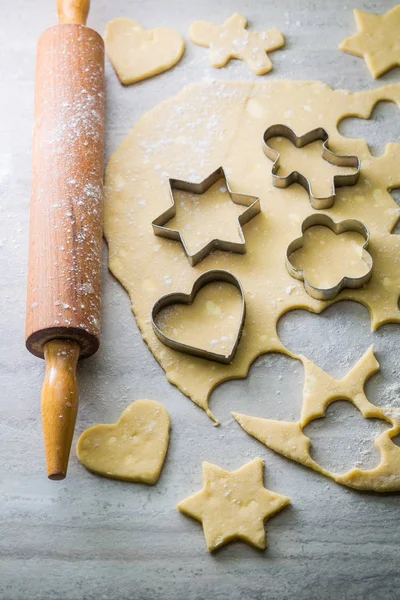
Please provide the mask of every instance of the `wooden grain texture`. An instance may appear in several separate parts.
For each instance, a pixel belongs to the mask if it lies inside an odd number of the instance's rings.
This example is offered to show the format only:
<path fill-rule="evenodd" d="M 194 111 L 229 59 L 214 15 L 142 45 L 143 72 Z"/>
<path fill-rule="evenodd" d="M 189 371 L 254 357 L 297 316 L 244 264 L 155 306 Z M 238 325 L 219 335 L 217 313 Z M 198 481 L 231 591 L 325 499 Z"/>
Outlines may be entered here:
<path fill-rule="evenodd" d="M 79 343 L 67 340 L 53 340 L 46 344 L 44 350 L 46 365 L 46 372 L 42 390 L 42 417 L 47 463 L 47 472 L 50 479 L 57 480 L 62 479 L 66 476 L 70 451 L 75 425 L 78 408 L 78 390 L 76 374 L 76 369 L 80 351 Z"/>
<path fill-rule="evenodd" d="M 39 39 L 37 56 L 34 141 L 27 313 L 27 347 L 34 354 L 46 358 L 46 375 L 42 390 L 42 413 L 48 477 L 52 479 L 63 479 L 66 475 L 78 406 L 78 393 L 76 377 L 76 363 L 79 357 L 89 356 L 98 350 L 100 334 L 101 270 L 101 251 L 104 133 L 104 49 L 100 35 L 84 26 L 89 8 L 89 2 L 59 0 L 58 7 L 60 24 L 48 30 Z"/>
<path fill-rule="evenodd" d="M 57 0 L 57 7 L 59 22 L 61 24 L 75 24 L 86 25 L 86 22 L 90 7 L 90 0 Z"/>
<path fill-rule="evenodd" d="M 96 32 L 82 25 L 59 25 L 49 29 L 40 37 L 37 56 L 31 211 L 29 268 L 26 336 L 28 349 L 37 356 L 43 356 L 44 343 L 52 339 L 66 338 L 76 340 L 81 345 L 81 357 L 90 356 L 98 349 L 100 330 L 101 245 L 103 173 L 104 104 L 104 51 L 102 39 Z"/>

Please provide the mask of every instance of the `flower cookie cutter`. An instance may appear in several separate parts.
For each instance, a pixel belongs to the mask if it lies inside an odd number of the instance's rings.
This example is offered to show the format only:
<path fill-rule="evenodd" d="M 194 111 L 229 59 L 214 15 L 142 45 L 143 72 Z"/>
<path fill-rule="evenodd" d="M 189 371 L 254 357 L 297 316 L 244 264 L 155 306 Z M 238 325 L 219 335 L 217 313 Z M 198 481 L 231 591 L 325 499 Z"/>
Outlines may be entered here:
<path fill-rule="evenodd" d="M 172 203 L 170 207 L 155 219 L 152 223 L 153 230 L 155 235 L 171 239 L 176 241 L 180 241 L 192 267 L 201 261 L 214 249 L 242 254 L 246 254 L 246 244 L 243 232 L 242 227 L 261 211 L 260 201 L 258 197 L 239 193 L 232 191 L 227 180 L 223 167 L 219 167 L 205 179 L 199 183 L 194 183 L 177 179 L 169 179 L 169 190 Z M 248 207 L 237 219 L 240 242 L 232 242 L 219 239 L 213 239 L 193 254 L 191 254 L 180 232 L 165 226 L 172 218 L 176 216 L 176 205 L 173 190 L 181 190 L 200 195 L 205 193 L 208 189 L 220 179 L 224 179 L 228 193 L 233 203 Z"/>
<path fill-rule="evenodd" d="M 280 188 L 285 188 L 294 183 L 298 183 L 308 192 L 311 205 L 315 210 L 327 209 L 333 206 L 335 200 L 337 187 L 352 186 L 356 184 L 358 180 L 360 172 L 360 159 L 356 156 L 344 156 L 338 155 L 328 149 L 329 134 L 324 128 L 320 127 L 312 130 L 301 136 L 297 136 L 293 130 L 287 126 L 282 124 L 276 124 L 271 126 L 264 132 L 263 139 L 263 149 L 265 154 L 270 160 L 274 161 L 272 166 L 273 186 Z M 298 171 L 291 171 L 287 176 L 281 176 L 277 175 L 279 168 L 280 153 L 269 146 L 268 141 L 275 137 L 283 137 L 287 139 L 297 148 L 301 148 L 309 144 L 319 140 L 323 141 L 322 150 L 322 158 L 331 164 L 340 167 L 352 167 L 356 169 L 355 173 L 345 174 L 337 174 L 332 177 L 332 192 L 329 196 L 321 197 L 315 196 L 312 191 L 312 186 L 310 180 Z"/>
<path fill-rule="evenodd" d="M 343 289 L 348 288 L 354 289 L 359 288 L 366 284 L 371 279 L 373 264 L 373 259 L 366 249 L 369 243 L 369 230 L 361 221 L 353 219 L 347 219 L 337 222 L 333 221 L 327 214 L 315 213 L 306 218 L 303 222 L 301 228 L 302 236 L 296 239 L 289 244 L 286 254 L 286 266 L 288 271 L 291 276 L 304 282 L 304 286 L 307 293 L 312 297 L 319 300 L 333 300 Z M 295 267 L 290 260 L 291 255 L 296 251 L 303 247 L 304 237 L 304 232 L 315 226 L 323 226 L 328 228 L 337 235 L 348 231 L 360 233 L 364 237 L 365 241 L 362 252 L 362 260 L 366 263 L 368 270 L 366 274 L 358 277 L 349 277 L 345 276 L 335 285 L 329 288 L 321 288 L 310 284 L 304 274 L 304 271 Z"/>
<path fill-rule="evenodd" d="M 151 313 L 151 320 L 154 332 L 161 342 L 174 350 L 209 360 L 225 364 L 231 363 L 235 355 L 242 333 L 245 319 L 246 309 L 244 291 L 240 282 L 231 272 L 217 269 L 205 272 L 196 279 L 190 293 L 175 292 L 163 296 L 158 299 L 153 306 Z M 194 301 L 197 294 L 201 289 L 211 282 L 226 282 L 232 284 L 239 290 L 241 297 L 241 309 L 240 322 L 233 346 L 228 354 L 218 353 L 181 342 L 178 341 L 163 333 L 157 324 L 157 317 L 161 310 L 171 305 L 180 304 L 191 305 Z"/>

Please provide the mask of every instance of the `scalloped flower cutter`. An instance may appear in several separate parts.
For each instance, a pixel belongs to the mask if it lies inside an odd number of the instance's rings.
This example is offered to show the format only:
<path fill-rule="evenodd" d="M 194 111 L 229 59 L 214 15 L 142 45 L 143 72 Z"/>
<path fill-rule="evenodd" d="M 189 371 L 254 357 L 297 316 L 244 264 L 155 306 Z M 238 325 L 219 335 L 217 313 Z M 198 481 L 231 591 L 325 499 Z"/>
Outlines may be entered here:
<path fill-rule="evenodd" d="M 193 183 L 177 179 L 169 179 L 169 188 L 172 205 L 152 222 L 153 231 L 155 235 L 171 239 L 181 243 L 192 267 L 196 265 L 215 249 L 242 254 L 246 254 L 246 244 L 243 232 L 242 227 L 261 211 L 260 200 L 254 196 L 233 192 L 228 183 L 223 167 L 219 167 L 205 179 L 199 183 Z M 248 207 L 237 219 L 238 223 L 238 231 L 241 242 L 233 242 L 220 239 L 213 239 L 193 254 L 190 253 L 181 234 L 178 230 L 172 229 L 165 226 L 172 218 L 176 216 L 176 205 L 173 190 L 181 190 L 200 195 L 204 194 L 208 189 L 220 179 L 224 179 L 225 184 L 230 197 L 233 203 Z"/>
<path fill-rule="evenodd" d="M 161 342 L 174 350 L 209 360 L 225 364 L 231 363 L 235 355 L 242 334 L 245 318 L 246 311 L 244 291 L 240 282 L 230 271 L 218 270 L 209 270 L 199 276 L 195 281 L 190 293 L 174 292 L 161 297 L 154 303 L 151 313 L 151 320 L 154 332 Z M 157 317 L 161 310 L 169 306 L 179 304 L 192 305 L 196 296 L 201 289 L 211 282 L 226 282 L 235 286 L 240 291 L 242 305 L 241 310 L 240 322 L 233 346 L 228 354 L 223 354 L 214 352 L 191 345 L 180 342 L 164 334 L 157 324 Z"/>
<path fill-rule="evenodd" d="M 310 131 L 301 136 L 297 136 L 293 130 L 287 126 L 282 124 L 276 124 L 271 126 L 264 132 L 263 141 L 263 149 L 266 156 L 273 161 L 272 169 L 273 185 L 279 188 L 286 188 L 294 183 L 298 183 L 308 192 L 311 205 L 315 210 L 327 209 L 333 206 L 335 200 L 337 187 L 350 186 L 355 185 L 358 180 L 360 172 L 360 159 L 356 156 L 340 156 L 329 150 L 327 146 L 330 138 L 329 134 L 325 129 L 320 127 Z M 301 148 L 319 140 L 323 141 L 322 150 L 322 158 L 331 164 L 340 167 L 352 167 L 356 169 L 354 173 L 346 174 L 337 174 L 332 177 L 332 194 L 325 197 L 318 197 L 313 194 L 310 180 L 298 171 L 293 171 L 285 176 L 281 176 L 277 175 L 279 168 L 280 153 L 269 146 L 268 141 L 275 137 L 283 137 L 288 139 L 297 148 Z"/>
<path fill-rule="evenodd" d="M 316 214 L 311 215 L 304 220 L 301 228 L 302 236 L 291 242 L 287 249 L 286 256 L 286 266 L 288 271 L 291 276 L 304 282 L 304 286 L 307 293 L 312 297 L 319 300 L 333 300 L 343 289 L 348 288 L 354 289 L 359 288 L 366 284 L 371 279 L 373 264 L 373 259 L 366 249 L 369 243 L 369 230 L 362 222 L 354 219 L 348 219 L 337 222 L 333 221 L 327 214 Z M 364 237 L 365 241 L 363 245 L 362 259 L 366 264 L 368 268 L 367 273 L 359 277 L 343 277 L 336 285 L 329 288 L 320 288 L 310 284 L 304 274 L 304 271 L 295 267 L 290 260 L 291 255 L 296 251 L 303 247 L 304 237 L 305 231 L 315 226 L 322 226 L 327 227 L 337 235 L 348 231 L 360 233 Z"/>

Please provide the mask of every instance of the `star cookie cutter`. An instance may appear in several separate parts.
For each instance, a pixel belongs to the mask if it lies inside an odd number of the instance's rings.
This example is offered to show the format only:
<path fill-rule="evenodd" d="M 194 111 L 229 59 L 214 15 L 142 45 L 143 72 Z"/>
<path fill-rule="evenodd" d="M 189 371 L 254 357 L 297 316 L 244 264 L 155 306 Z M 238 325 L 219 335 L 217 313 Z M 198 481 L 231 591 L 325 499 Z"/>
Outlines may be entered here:
<path fill-rule="evenodd" d="M 172 205 L 152 222 L 153 231 L 155 235 L 178 241 L 182 244 L 190 264 L 193 267 L 206 257 L 209 253 L 216 249 L 241 254 L 246 254 L 246 243 L 242 227 L 261 211 L 260 201 L 258 197 L 239 193 L 232 191 L 228 183 L 223 167 L 219 167 L 205 179 L 199 183 L 193 183 L 177 179 L 169 179 L 169 189 Z M 224 179 L 227 190 L 233 203 L 248 207 L 237 219 L 238 225 L 238 230 L 241 242 L 232 242 L 219 239 L 214 239 L 209 242 L 199 250 L 193 254 L 190 253 L 180 232 L 177 230 L 165 227 L 166 223 L 176 216 L 176 208 L 173 190 L 181 190 L 200 195 L 204 193 L 215 183 L 220 179 Z"/>
<path fill-rule="evenodd" d="M 289 273 L 292 277 L 304 282 L 304 287 L 307 293 L 312 297 L 319 300 L 332 300 L 345 288 L 355 289 L 364 286 L 370 279 L 372 274 L 373 260 L 370 254 L 366 250 L 369 243 L 369 230 L 362 222 L 354 219 L 348 219 L 337 222 L 333 221 L 327 214 L 316 214 L 311 215 L 304 220 L 301 228 L 302 236 L 296 239 L 289 244 L 286 254 L 286 266 Z M 366 274 L 358 277 L 343 277 L 336 285 L 329 288 L 320 288 L 310 284 L 304 274 L 304 271 L 295 267 L 290 260 L 291 255 L 296 251 L 303 247 L 304 235 L 305 231 L 315 226 L 322 226 L 327 227 L 337 235 L 348 231 L 360 233 L 364 237 L 365 241 L 363 245 L 362 260 L 366 263 L 368 270 Z"/>
<path fill-rule="evenodd" d="M 163 296 L 158 299 L 153 306 L 151 313 L 151 320 L 154 332 L 161 342 L 174 350 L 209 360 L 225 364 L 231 363 L 236 353 L 237 348 L 240 341 L 244 325 L 246 310 L 244 291 L 240 282 L 231 272 L 217 269 L 205 272 L 196 279 L 190 293 L 175 292 Z M 232 349 L 228 354 L 217 353 L 178 341 L 164 334 L 157 324 L 157 317 L 161 310 L 171 305 L 178 304 L 192 305 L 196 296 L 201 289 L 211 282 L 226 282 L 235 286 L 239 291 L 241 295 L 241 310 L 240 323 Z"/>
<path fill-rule="evenodd" d="M 330 138 L 329 134 L 325 129 L 320 127 L 310 131 L 301 136 L 297 136 L 293 130 L 287 126 L 282 124 L 276 124 L 271 126 L 264 132 L 263 139 L 263 149 L 265 154 L 270 160 L 274 161 L 272 166 L 273 186 L 280 188 L 285 188 L 294 183 L 298 183 L 308 192 L 311 205 L 315 210 L 327 209 L 333 206 L 336 196 L 336 187 L 351 186 L 356 184 L 358 180 L 360 172 L 360 159 L 356 156 L 340 156 L 329 150 L 327 146 Z M 293 171 L 285 176 L 281 176 L 277 175 L 279 168 L 280 153 L 269 146 L 268 141 L 275 137 L 283 137 L 287 139 L 297 148 L 301 148 L 311 143 L 319 140 L 323 141 L 322 150 L 322 158 L 331 164 L 340 167 L 352 167 L 356 169 L 355 173 L 347 174 L 340 174 L 332 176 L 332 194 L 325 197 L 318 197 L 313 194 L 310 180 L 298 171 Z"/>

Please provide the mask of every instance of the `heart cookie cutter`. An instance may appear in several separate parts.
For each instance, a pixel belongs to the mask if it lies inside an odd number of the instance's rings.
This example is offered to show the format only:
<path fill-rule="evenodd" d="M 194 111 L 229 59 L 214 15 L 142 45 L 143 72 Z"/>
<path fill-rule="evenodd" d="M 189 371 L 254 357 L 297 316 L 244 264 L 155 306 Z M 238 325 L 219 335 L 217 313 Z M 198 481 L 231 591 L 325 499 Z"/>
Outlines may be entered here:
<path fill-rule="evenodd" d="M 240 282 L 233 274 L 228 271 L 218 270 L 209 270 L 199 276 L 195 281 L 190 293 L 175 292 L 161 297 L 154 303 L 151 313 L 151 320 L 154 332 L 161 342 L 174 350 L 209 360 L 219 362 L 225 364 L 229 364 L 233 360 L 242 334 L 245 318 L 246 309 L 244 291 Z M 240 323 L 234 344 L 229 354 L 223 354 L 211 351 L 177 341 L 170 337 L 164 334 L 157 324 L 157 317 L 161 310 L 171 305 L 179 304 L 192 305 L 197 294 L 201 289 L 211 282 L 226 282 L 232 284 L 240 291 L 242 304 L 241 309 Z"/>
<path fill-rule="evenodd" d="M 246 244 L 243 232 L 242 227 L 261 211 L 260 201 L 258 197 L 239 193 L 232 191 L 227 180 L 223 167 L 219 167 L 205 179 L 199 183 L 192 183 L 187 181 L 176 179 L 169 179 L 169 191 L 172 203 L 170 207 L 155 219 L 152 223 L 153 230 L 155 235 L 181 242 L 185 252 L 192 267 L 196 265 L 215 249 L 242 254 L 246 254 Z M 176 205 L 173 190 L 180 190 L 200 195 L 204 194 L 208 189 L 220 179 L 224 179 L 227 190 L 233 203 L 248 207 L 237 219 L 239 236 L 242 242 L 232 242 L 219 239 L 214 239 L 209 242 L 199 250 L 192 255 L 188 249 L 180 232 L 165 226 L 172 218 L 176 216 Z"/>
<path fill-rule="evenodd" d="M 280 188 L 285 188 L 294 183 L 298 183 L 308 192 L 311 205 L 315 210 L 327 209 L 333 206 L 335 200 L 337 187 L 352 186 L 356 184 L 358 180 L 360 172 L 360 159 L 356 156 L 340 156 L 329 150 L 327 146 L 330 138 L 329 134 L 324 128 L 320 127 L 312 130 L 301 136 L 297 136 L 293 130 L 287 126 L 282 124 L 276 124 L 271 126 L 264 132 L 263 139 L 263 149 L 265 154 L 270 160 L 274 161 L 272 166 L 273 186 Z M 319 140 L 323 141 L 322 150 L 322 158 L 331 164 L 340 167 L 352 167 L 356 169 L 355 173 L 345 174 L 340 174 L 332 176 L 332 194 L 324 197 L 318 197 L 313 194 L 310 180 L 298 171 L 291 171 L 287 176 L 281 176 L 277 175 L 279 168 L 280 153 L 269 146 L 268 141 L 275 137 L 283 137 L 287 139 L 297 148 L 301 148 Z"/>
<path fill-rule="evenodd" d="M 311 215 L 304 220 L 301 228 L 302 236 L 296 239 L 289 244 L 286 254 L 286 266 L 288 271 L 291 276 L 304 282 L 304 286 L 307 293 L 312 297 L 319 300 L 333 300 L 343 289 L 348 288 L 354 289 L 359 288 L 366 284 L 371 279 L 373 264 L 373 259 L 366 249 L 369 243 L 369 230 L 362 222 L 354 219 L 348 219 L 337 222 L 333 221 L 328 215 L 315 213 Z M 315 226 L 323 226 L 328 228 L 337 235 L 346 232 L 356 232 L 361 234 L 365 240 L 363 247 L 362 259 L 368 268 L 367 274 L 357 277 L 343 277 L 336 285 L 329 288 L 320 288 L 309 283 L 302 270 L 295 267 L 290 260 L 291 255 L 296 251 L 303 247 L 304 239 L 304 232 Z"/>

